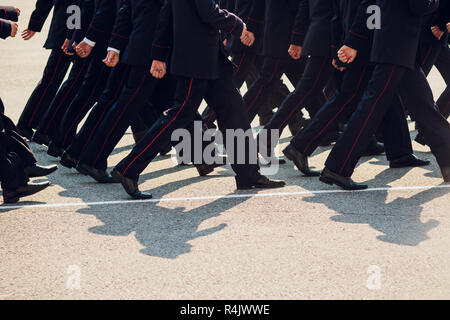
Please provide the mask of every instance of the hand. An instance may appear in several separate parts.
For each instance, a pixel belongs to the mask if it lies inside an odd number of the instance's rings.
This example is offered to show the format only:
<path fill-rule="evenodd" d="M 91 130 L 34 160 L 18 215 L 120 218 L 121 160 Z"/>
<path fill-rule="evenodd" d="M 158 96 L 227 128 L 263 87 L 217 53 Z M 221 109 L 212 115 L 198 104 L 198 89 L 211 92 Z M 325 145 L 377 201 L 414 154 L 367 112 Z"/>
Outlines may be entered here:
<path fill-rule="evenodd" d="M 29 40 L 34 36 L 36 32 L 32 31 L 28 29 L 25 29 L 22 33 L 21 35 L 24 41 L 25 40 Z"/>
<path fill-rule="evenodd" d="M 450 33 L 450 22 L 448 24 L 447 22 L 447 26 L 446 24 L 448 32 Z"/>
<path fill-rule="evenodd" d="M 15 22 L 10 22 L 11 27 L 11 31 L 10 35 L 11 37 L 15 37 L 17 33 L 18 29 L 18 24 Z"/>
<path fill-rule="evenodd" d="M 107 52 L 107 56 L 106 57 L 103 61 L 108 67 L 115 67 L 118 63 L 120 60 L 120 54 L 114 51 L 111 51 L 111 50 Z"/>
<path fill-rule="evenodd" d="M 223 45 L 226 47 L 228 43 L 227 39 L 224 39 L 223 41 Z"/>
<path fill-rule="evenodd" d="M 70 39 L 65 39 L 65 40 L 61 48 L 62 50 L 65 54 L 71 56 L 75 54 L 71 52 L 68 52 L 68 50 L 70 43 Z"/>
<path fill-rule="evenodd" d="M 341 48 L 338 52 L 338 57 L 341 62 L 349 64 L 353 62 L 356 58 L 357 54 L 357 50 L 356 50 L 345 45 L 341 47 Z"/>
<path fill-rule="evenodd" d="M 441 40 L 441 39 L 444 34 L 445 33 L 438 28 L 440 27 L 434 26 L 432 28 L 431 26 L 431 31 L 436 38 L 436 39 Z"/>
<path fill-rule="evenodd" d="M 295 60 L 296 60 L 300 59 L 302 51 L 302 47 L 297 45 L 291 44 L 289 49 L 288 52 L 291 57 Z"/>
<path fill-rule="evenodd" d="M 332 63 L 333 67 L 341 72 L 345 70 L 347 68 L 343 67 L 339 67 L 337 64 L 337 61 L 334 59 L 333 58 Z"/>
<path fill-rule="evenodd" d="M 244 23 L 244 28 L 240 38 L 241 42 L 246 46 L 250 47 L 254 44 L 255 40 L 255 34 L 247 30 L 246 26 Z"/>
<path fill-rule="evenodd" d="M 80 44 L 75 47 L 74 45 L 74 47 L 77 54 L 82 58 L 86 58 L 91 54 L 93 47 L 87 44 L 86 42 L 82 41 Z"/>
<path fill-rule="evenodd" d="M 154 60 L 152 64 L 150 72 L 152 76 L 158 79 L 160 79 L 164 77 L 166 73 L 166 63 L 161 61 L 155 60 Z"/>
<path fill-rule="evenodd" d="M 15 8 L 17 13 L 18 18 L 19 17 L 21 13 L 20 9 L 19 8 Z"/>

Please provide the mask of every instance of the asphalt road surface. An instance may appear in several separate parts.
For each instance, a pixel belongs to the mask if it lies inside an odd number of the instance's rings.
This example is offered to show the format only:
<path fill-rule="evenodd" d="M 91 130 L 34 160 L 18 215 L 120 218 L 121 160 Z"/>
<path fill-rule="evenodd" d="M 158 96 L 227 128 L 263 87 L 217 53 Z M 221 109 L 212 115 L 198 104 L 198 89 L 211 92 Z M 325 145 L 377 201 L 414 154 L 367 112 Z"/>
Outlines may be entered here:
<path fill-rule="evenodd" d="M 117 299 L 373 299 L 436 299 L 450 298 L 450 186 L 442 184 L 437 164 L 428 149 L 414 143 L 416 155 L 433 160 L 428 168 L 389 170 L 385 157 L 364 158 L 353 177 L 358 181 L 368 181 L 372 189 L 357 193 L 346 193 L 320 183 L 317 179 L 305 178 L 290 164 L 281 166 L 276 176 L 287 181 L 288 186 L 282 189 L 256 192 L 236 192 L 231 168 L 225 167 L 206 178 L 199 178 L 194 167 L 176 167 L 170 157 L 160 157 L 146 169 L 140 180 L 141 189 L 153 193 L 155 199 L 147 202 L 129 202 L 127 196 L 119 185 L 101 185 L 64 167 L 48 178 L 53 185 L 43 192 L 14 205 L 0 206 L 0 299 Z M 27 42 L 18 38 L 0 42 L 0 94 L 6 106 L 7 114 L 17 120 L 26 101 L 40 77 L 49 52 L 42 48 L 48 26 L 48 20 L 44 32 Z M 110 159 L 109 166 L 113 167 L 133 146 L 132 136 L 128 132 Z M 9 1 L 22 9 L 20 31 L 26 26 L 33 7 L 33 0 Z M 435 69 L 429 79 L 437 96 L 444 89 L 444 83 Z M 311 160 L 312 165 L 321 169 L 329 148 L 320 148 Z M 43 147 L 31 144 L 41 164 L 57 163 L 47 156 Z M 286 134 L 282 146 L 290 140 Z"/>

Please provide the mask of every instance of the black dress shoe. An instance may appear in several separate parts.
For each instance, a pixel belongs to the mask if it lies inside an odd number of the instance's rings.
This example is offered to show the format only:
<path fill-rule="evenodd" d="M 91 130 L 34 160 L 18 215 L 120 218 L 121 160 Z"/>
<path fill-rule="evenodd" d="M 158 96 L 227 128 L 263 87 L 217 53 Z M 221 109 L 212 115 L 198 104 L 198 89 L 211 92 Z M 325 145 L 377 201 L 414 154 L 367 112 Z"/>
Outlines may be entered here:
<path fill-rule="evenodd" d="M 293 146 L 289 145 L 283 150 L 283 152 L 287 159 L 294 162 L 294 163 L 300 172 L 301 171 L 304 175 L 310 177 L 317 176 L 321 175 L 319 171 L 310 170 L 308 162 L 308 157 L 294 148 Z"/>
<path fill-rule="evenodd" d="M 94 168 L 80 162 L 77 167 L 78 172 L 86 172 L 84 173 L 90 176 L 98 182 L 102 184 L 118 183 L 114 180 L 111 175 L 110 175 L 105 171 Z"/>
<path fill-rule="evenodd" d="M 200 176 L 202 177 L 206 176 L 214 171 L 214 169 L 215 169 L 222 166 L 224 164 L 202 164 L 200 165 L 195 165 L 196 168 Z"/>
<path fill-rule="evenodd" d="M 32 141 L 38 144 L 48 146 L 50 143 L 50 138 L 46 135 L 39 133 L 41 132 L 36 131 L 35 132 L 32 138 Z"/>
<path fill-rule="evenodd" d="M 426 141 L 425 136 L 422 134 L 420 133 L 416 136 L 415 141 L 418 143 L 424 146 L 427 146 L 428 145 Z"/>
<path fill-rule="evenodd" d="M 17 128 L 17 132 L 23 137 L 24 137 L 29 140 L 31 140 L 33 136 L 34 133 L 32 129 L 30 128 Z"/>
<path fill-rule="evenodd" d="M 52 142 L 51 142 L 48 147 L 47 154 L 55 158 L 57 158 L 61 157 L 64 151 L 63 149 L 57 146 Z"/>
<path fill-rule="evenodd" d="M 3 193 L 4 203 L 15 203 L 19 201 L 22 197 L 30 196 L 39 192 L 47 188 L 50 184 L 49 182 L 45 182 L 43 183 L 39 183 L 37 184 L 33 183 L 29 183 L 26 185 L 15 190 L 11 191 L 7 190 L 3 190 Z"/>
<path fill-rule="evenodd" d="M 430 165 L 430 161 L 429 161 L 418 159 L 415 155 L 411 154 L 400 158 L 396 160 L 390 161 L 390 168 L 398 168 L 417 167 L 421 167 Z"/>
<path fill-rule="evenodd" d="M 112 172 L 112 176 L 117 182 L 121 183 L 126 192 L 134 199 L 138 200 L 142 200 L 151 199 L 152 195 L 151 194 L 142 192 L 139 190 L 137 181 L 135 181 L 131 179 L 126 177 L 116 170 L 114 169 Z"/>
<path fill-rule="evenodd" d="M 28 177 L 32 178 L 36 177 L 40 177 L 47 176 L 54 172 L 58 169 L 58 165 L 42 166 L 38 164 L 33 165 L 35 166 L 25 168 L 24 171 Z"/>
<path fill-rule="evenodd" d="M 266 177 L 262 175 L 257 179 L 257 180 L 251 183 L 237 183 L 237 189 L 239 190 L 260 189 L 268 189 L 281 188 L 285 186 L 287 184 L 283 181 L 277 180 L 271 180 Z"/>
<path fill-rule="evenodd" d="M 444 182 L 449 183 L 450 183 L 450 167 L 443 167 L 445 168 L 441 168 L 441 172 L 444 180 Z"/>
<path fill-rule="evenodd" d="M 364 184 L 355 183 L 350 177 L 345 177 L 337 174 L 331 171 L 327 168 L 325 168 L 322 173 L 319 179 L 320 181 L 329 185 L 336 185 L 340 187 L 345 190 L 351 191 L 368 189 L 368 185 Z"/>
<path fill-rule="evenodd" d="M 77 165 L 77 160 L 71 156 L 71 155 L 66 152 L 64 152 L 61 157 L 60 161 L 61 165 L 70 169 L 75 168 Z"/>
<path fill-rule="evenodd" d="M 385 152 L 385 148 L 383 143 L 377 142 L 376 143 L 374 142 L 369 145 L 367 149 L 363 152 L 362 157 L 377 156 L 382 154 Z"/>

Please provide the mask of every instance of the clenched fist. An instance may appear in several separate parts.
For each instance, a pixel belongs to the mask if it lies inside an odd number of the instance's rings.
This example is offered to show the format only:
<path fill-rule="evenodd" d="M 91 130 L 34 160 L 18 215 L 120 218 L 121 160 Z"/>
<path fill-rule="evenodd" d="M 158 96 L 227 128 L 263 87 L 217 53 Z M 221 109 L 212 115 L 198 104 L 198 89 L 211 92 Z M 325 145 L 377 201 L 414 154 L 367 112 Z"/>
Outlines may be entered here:
<path fill-rule="evenodd" d="M 85 58 L 89 56 L 91 54 L 93 47 L 87 44 L 87 43 L 83 41 L 77 46 L 76 46 L 75 50 L 77 53 L 81 58 Z"/>
<path fill-rule="evenodd" d="M 338 52 L 338 57 L 341 62 L 349 64 L 353 62 L 356 58 L 357 54 L 357 50 L 356 50 L 345 45 L 341 47 L 341 48 Z"/>
<path fill-rule="evenodd" d="M 22 33 L 21 35 L 24 40 L 29 40 L 34 36 L 36 32 L 33 31 L 29 29 L 25 29 Z"/>
<path fill-rule="evenodd" d="M 246 46 L 250 47 L 254 44 L 255 40 L 255 36 L 253 32 L 248 31 L 246 25 L 244 24 L 243 32 L 242 33 L 240 39 L 242 43 Z"/>
<path fill-rule="evenodd" d="M 118 63 L 120 60 L 120 54 L 117 52 L 111 50 L 109 51 L 108 52 L 106 57 L 103 61 L 107 67 L 115 67 Z"/>
<path fill-rule="evenodd" d="M 152 64 L 150 72 L 152 76 L 158 79 L 160 79 L 164 77 L 167 71 L 166 70 L 166 63 L 162 61 L 154 60 Z"/>
<path fill-rule="evenodd" d="M 300 59 L 302 51 L 302 47 L 297 45 L 291 44 L 289 49 L 288 52 L 291 57 L 295 60 L 296 60 Z"/>

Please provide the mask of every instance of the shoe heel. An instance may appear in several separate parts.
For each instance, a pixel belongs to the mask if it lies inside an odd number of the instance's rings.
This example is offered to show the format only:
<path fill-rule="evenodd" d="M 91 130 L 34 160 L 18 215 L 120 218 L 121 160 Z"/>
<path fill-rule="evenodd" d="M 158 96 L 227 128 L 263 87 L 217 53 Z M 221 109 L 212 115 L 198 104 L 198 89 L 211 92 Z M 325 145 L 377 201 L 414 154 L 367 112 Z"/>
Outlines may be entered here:
<path fill-rule="evenodd" d="M 324 177 L 320 177 L 319 180 L 324 183 L 328 185 L 334 185 L 334 182 L 330 179 Z"/>

